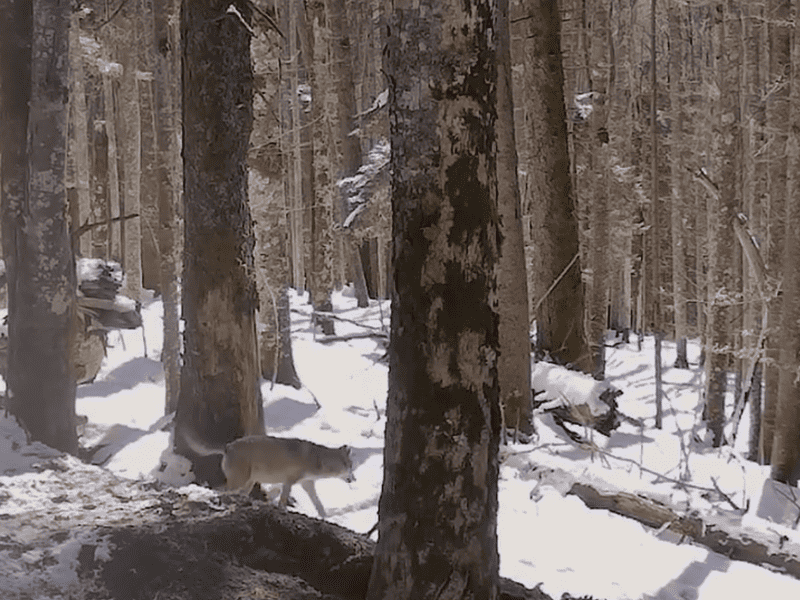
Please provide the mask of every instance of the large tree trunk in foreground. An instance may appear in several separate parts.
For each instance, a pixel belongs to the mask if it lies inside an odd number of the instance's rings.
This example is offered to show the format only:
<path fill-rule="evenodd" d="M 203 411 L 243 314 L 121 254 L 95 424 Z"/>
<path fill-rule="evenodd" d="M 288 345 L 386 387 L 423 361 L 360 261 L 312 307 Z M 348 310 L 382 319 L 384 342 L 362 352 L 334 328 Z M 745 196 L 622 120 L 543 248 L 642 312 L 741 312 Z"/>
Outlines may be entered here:
<path fill-rule="evenodd" d="M 71 6 L 64 1 L 2 2 L 0 10 L 4 17 L 4 30 L 2 46 L 3 120 L 7 122 L 4 133 L 2 186 L 3 190 L 3 237 L 9 289 L 9 345 L 8 368 L 9 408 L 34 438 L 60 450 L 72 453 L 77 451 L 75 416 L 76 377 L 72 359 L 76 328 L 76 273 L 70 233 L 66 219 L 68 212 L 65 176 L 68 82 L 68 42 Z"/>
<path fill-rule="evenodd" d="M 176 427 L 187 426 L 212 442 L 223 442 L 264 431 L 257 347 L 255 313 L 258 303 L 254 269 L 254 234 L 248 204 L 246 163 L 252 122 L 252 72 L 250 60 L 250 33 L 240 18 L 249 18 L 249 9 L 242 5 L 237 14 L 227 10 L 229 3 L 212 0 L 185 0 L 182 9 L 185 245 L 183 288 L 183 316 L 185 323 L 185 348 Z M 194 468 L 200 479 L 219 478 L 218 459 L 198 462 Z"/>
<path fill-rule="evenodd" d="M 394 6 L 390 18 L 387 64 L 392 85 L 390 103 L 394 264 L 389 380 L 383 485 L 379 508 L 379 538 L 368 596 L 371 600 L 402 598 L 496 598 L 498 582 L 497 489 L 500 418 L 497 375 L 498 325 L 495 269 L 497 253 L 497 192 L 495 142 L 496 64 L 493 38 L 495 3 L 482 0 L 469 6 L 457 1 L 425 0 L 417 7 Z"/>

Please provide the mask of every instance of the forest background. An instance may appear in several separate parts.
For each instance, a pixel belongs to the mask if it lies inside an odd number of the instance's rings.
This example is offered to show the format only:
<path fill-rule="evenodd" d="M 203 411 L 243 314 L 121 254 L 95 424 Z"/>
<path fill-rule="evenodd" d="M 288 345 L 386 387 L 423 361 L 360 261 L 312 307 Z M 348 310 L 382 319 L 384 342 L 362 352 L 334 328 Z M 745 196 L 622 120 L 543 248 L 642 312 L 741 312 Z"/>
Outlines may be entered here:
<path fill-rule="evenodd" d="M 210 66 L 202 3 L 186 5 L 129 0 L 68 6 L 37 2 L 32 24 L 24 19 L 21 1 L 0 3 L 4 22 L 2 85 L 3 245 L 9 279 L 9 382 L 15 393 L 9 405 L 35 436 L 74 452 L 74 381 L 68 379 L 74 312 L 58 312 L 38 301 L 42 288 L 74 299 L 73 248 L 83 256 L 119 260 L 127 274 L 125 294 L 135 299 L 148 288 L 163 296 L 168 413 L 186 397 L 185 421 L 205 422 L 209 413 L 225 416 L 232 386 L 241 407 L 254 406 L 253 375 L 300 385 L 291 363 L 287 288 L 307 289 L 324 334 L 333 335 L 330 293 L 351 280 L 361 301 L 391 294 L 393 226 L 389 108 L 393 107 L 384 55 L 388 20 L 381 4 L 350 2 L 228 3 L 222 12 L 228 37 L 213 48 L 223 62 Z M 800 370 L 800 204 L 796 199 L 800 113 L 800 38 L 794 33 L 796 2 L 583 1 L 511 3 L 499 31 L 498 74 L 508 82 L 506 109 L 501 108 L 502 82 L 498 86 L 498 175 L 503 239 L 526 256 L 502 250 L 497 274 L 503 322 L 536 322 L 536 356 L 603 377 L 606 331 L 655 335 L 656 397 L 659 403 L 660 339 L 678 342 L 677 366 L 686 366 L 686 338 L 702 338 L 706 373 L 705 412 L 711 444 L 718 446 L 735 436 L 744 402 L 750 402 L 751 459 L 771 464 L 774 479 L 797 484 L 800 428 L 797 375 Z M 524 430 L 529 419 L 529 370 L 499 364 L 501 386 L 506 424 Z M 226 338 L 231 352 L 214 356 L 228 374 L 204 390 L 202 407 L 193 401 L 211 357 L 188 337 L 180 367 L 179 313 L 189 331 Z M 517 328 L 502 357 L 529 356 L 528 328 Z M 244 409 L 231 418 L 235 431 L 255 431 L 259 416 Z M 31 92 L 13 86 L 26 51 L 34 84 Z M 50 380 L 30 367 L 45 355 L 63 365 Z M 60 43 L 25 45 L 23 25 Z M 48 267 L 25 259 L 44 240 Z M 732 373 L 736 407 L 726 415 L 724 397 Z M 68 94 L 47 96 L 54 72 Z M 46 202 L 50 188 L 63 187 L 63 203 Z M 38 139 L 20 116 L 29 104 Z M 62 211 L 70 214 L 71 232 L 58 230 Z M 48 141 L 57 133 L 65 140 L 60 152 Z M 65 398 L 73 401 L 44 404 L 33 397 Z M 209 97 L 204 110 L 184 98 Z M 50 178 L 61 168 L 66 174 L 62 187 Z M 230 238 L 219 238 L 222 221 Z M 523 294 L 525 302 L 502 301 Z"/>
<path fill-rule="evenodd" d="M 668 336 L 684 348 L 687 337 L 703 338 L 708 371 L 706 403 L 714 444 L 724 443 L 722 402 L 728 373 L 735 373 L 736 419 L 744 402 L 751 402 L 751 459 L 775 464 L 775 478 L 796 481 L 798 431 L 796 282 L 797 262 L 796 140 L 792 126 L 798 109 L 791 85 L 797 65 L 791 2 L 633 2 L 566 0 L 560 3 L 509 3 L 510 65 L 517 172 L 499 179 L 519 182 L 501 192 L 501 198 L 517 194 L 521 206 L 508 212 L 508 222 L 521 221 L 526 269 L 517 263 L 500 269 L 509 281 L 526 283 L 527 306 L 512 309 L 537 325 L 536 355 L 602 376 L 605 328 Z M 253 86 L 253 122 L 247 154 L 247 187 L 257 243 L 254 247 L 260 311 L 261 373 L 296 383 L 286 331 L 288 316 L 287 287 L 310 289 L 316 310 L 328 311 L 331 290 L 354 281 L 360 301 L 389 294 L 391 251 L 388 91 L 383 54 L 387 22 L 380 4 L 335 2 L 284 6 L 248 2 L 252 81 L 243 62 L 230 76 Z M 163 295 L 166 307 L 168 406 L 174 409 L 179 387 L 178 280 L 183 255 L 181 127 L 181 59 L 178 4 L 128 0 L 82 4 L 71 11 L 69 37 L 58 51 L 69 58 L 65 190 L 78 255 L 118 260 L 126 272 L 126 294 L 137 300 L 145 287 Z M 6 63 L 4 240 L 7 258 L 19 193 L 10 174 L 20 157 L 12 140 L 21 122 L 14 116 L 13 65 Z M 4 31 L 15 32 L 14 2 L 5 11 Z M 215 138 L 220 155 L 236 139 Z M 239 234 L 251 236 L 245 216 Z M 685 352 L 680 351 L 676 366 L 686 366 Z M 513 223 L 503 227 L 507 237 L 517 229 Z M 227 14 L 241 17 L 233 4 Z"/>

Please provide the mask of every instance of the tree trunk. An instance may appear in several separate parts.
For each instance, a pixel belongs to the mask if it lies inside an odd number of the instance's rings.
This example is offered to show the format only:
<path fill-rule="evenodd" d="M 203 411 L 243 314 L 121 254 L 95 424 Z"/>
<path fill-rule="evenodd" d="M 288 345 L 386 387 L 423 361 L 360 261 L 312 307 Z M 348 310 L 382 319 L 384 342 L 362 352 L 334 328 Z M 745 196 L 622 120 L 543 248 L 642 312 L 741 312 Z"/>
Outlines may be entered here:
<path fill-rule="evenodd" d="M 90 237 L 91 252 L 89 257 L 109 259 L 109 252 L 110 228 L 108 224 L 110 217 L 108 200 L 110 191 L 108 139 L 106 127 L 104 126 L 105 112 L 105 103 L 101 85 L 98 81 L 99 75 L 94 74 L 92 78 L 90 94 L 90 102 L 89 113 L 91 138 L 90 151 L 92 160 L 90 176 L 92 189 L 90 222 L 98 225 L 91 230 Z"/>
<path fill-rule="evenodd" d="M 709 225 L 708 310 L 705 372 L 706 378 L 706 415 L 709 429 L 713 436 L 713 444 L 716 448 L 723 443 L 724 407 L 730 352 L 728 345 L 733 338 L 730 329 L 731 305 L 736 288 L 735 281 L 733 253 L 736 242 L 733 225 L 737 207 L 737 171 L 740 152 L 740 139 L 736 117 L 738 110 L 738 66 L 740 37 L 738 33 L 739 19 L 727 0 L 725 4 L 717 5 L 715 31 L 717 48 L 726 48 L 718 60 L 717 69 L 720 93 L 718 117 L 717 149 L 719 156 L 719 195 L 710 194 L 708 219 Z"/>
<path fill-rule="evenodd" d="M 588 122 L 590 175 L 585 179 L 590 188 L 586 190 L 590 205 L 592 283 L 588 316 L 588 333 L 590 350 L 592 357 L 592 376 L 601 381 L 605 376 L 605 336 L 607 328 L 608 291 L 607 266 L 610 247 L 609 240 L 609 210 L 608 201 L 610 157 L 608 122 L 608 107 L 609 87 L 614 84 L 609 59 L 610 34 L 608 18 L 609 5 L 607 0 L 596 0 L 591 15 L 590 67 L 589 86 L 592 96 L 592 111 Z"/>
<path fill-rule="evenodd" d="M 160 265 L 160 252 L 157 238 L 159 225 L 157 201 L 158 197 L 158 170 L 160 166 L 160 158 L 157 148 L 155 93 L 155 40 L 153 28 L 152 0 L 140 0 L 142 4 L 142 18 L 145 22 L 142 48 L 144 69 L 154 76 L 140 82 L 141 144 L 140 216 L 142 284 L 143 288 L 153 291 L 156 296 L 161 294 L 159 275 Z"/>
<path fill-rule="evenodd" d="M 795 24 L 792 41 L 791 68 L 790 118 L 786 148 L 788 169 L 783 271 L 783 301 L 781 319 L 781 340 L 776 421 L 771 457 L 771 477 L 796 487 L 800 473 L 800 385 L 797 380 L 800 373 L 800 170 L 800 88 L 800 25 Z"/>
<path fill-rule="evenodd" d="M 299 388 L 301 384 L 294 365 L 291 340 L 288 288 L 290 280 L 289 218 L 284 207 L 288 206 L 285 182 L 291 178 L 284 177 L 285 147 L 281 149 L 282 132 L 274 117 L 282 108 L 280 71 L 275 68 L 280 48 L 274 35 L 253 37 L 252 47 L 255 81 L 259 83 L 249 161 L 249 187 L 256 239 L 256 260 L 260 303 L 259 318 L 259 340 L 261 376 L 265 379 Z"/>
<path fill-rule="evenodd" d="M 252 72 L 250 58 L 249 6 L 242 2 L 235 13 L 227 10 L 229 5 L 215 0 L 185 0 L 182 7 L 184 178 L 185 240 L 183 287 L 183 310 L 185 346 L 176 427 L 189 427 L 212 442 L 227 442 L 244 435 L 263 433 L 264 427 L 260 388 L 255 313 L 258 303 L 254 269 L 254 233 L 248 205 L 247 180 L 247 157 L 252 121 Z M 196 460 L 195 471 L 201 480 L 220 480 L 219 459 L 210 461 Z"/>
<path fill-rule="evenodd" d="M 767 267 L 774 278 L 780 280 L 784 249 L 787 164 L 786 152 L 787 132 L 786 124 L 790 119 L 789 98 L 791 85 L 786 73 L 790 66 L 790 13 L 791 3 L 787 0 L 769 0 L 767 4 L 768 13 L 769 61 L 769 75 L 766 111 L 767 130 L 770 136 L 768 147 L 769 156 L 768 179 L 768 217 L 766 247 L 766 257 Z M 770 454 L 772 449 L 778 393 L 781 314 L 781 297 L 774 297 L 769 302 L 768 336 L 766 343 L 766 362 L 764 368 L 764 404 L 761 441 L 763 453 L 761 459 L 762 464 L 770 464 Z"/>
<path fill-rule="evenodd" d="M 153 29 L 155 43 L 150 61 L 154 71 L 153 102 L 156 150 L 159 157 L 156 166 L 156 183 L 158 219 L 158 226 L 155 232 L 157 239 L 159 274 L 158 287 L 161 293 L 163 310 L 163 342 L 161 360 L 165 375 L 165 415 L 177 409 L 180 393 L 181 366 L 180 355 L 179 309 L 180 295 L 178 284 L 180 237 L 177 212 L 180 200 L 180 177 L 176 164 L 180 158 L 180 143 L 178 139 L 179 118 L 175 95 L 176 83 L 179 79 L 177 56 L 179 36 L 175 23 L 180 12 L 178 0 L 157 3 L 144 0 L 148 7 L 148 23 Z"/>
<path fill-rule="evenodd" d="M 74 158 L 75 172 L 76 205 L 71 208 L 71 214 L 78 217 L 72 221 L 73 232 L 90 218 L 90 202 L 91 194 L 90 185 L 89 146 L 83 48 L 80 43 L 80 16 L 76 11 L 71 16 L 69 53 L 70 61 L 70 107 L 72 115 L 73 142 L 71 150 Z M 75 243 L 74 251 L 80 255 L 90 256 L 89 236 L 81 236 Z"/>
<path fill-rule="evenodd" d="M 581 272 L 578 223 L 567 142 L 566 113 L 564 102 L 564 76 L 560 46 L 560 18 L 556 3 L 539 0 L 529 0 L 528 7 L 527 32 L 525 50 L 525 91 L 524 98 L 528 151 L 530 161 L 527 165 L 529 203 L 533 222 L 531 237 L 535 245 L 533 271 L 540 274 L 534 289 L 532 308 L 536 321 L 536 350 L 538 359 L 546 355 L 558 364 L 572 364 L 589 373 L 591 369 L 590 353 L 584 334 L 584 294 Z"/>
<path fill-rule="evenodd" d="M 333 141 L 330 129 L 330 67 L 328 57 L 329 28 L 324 3 L 316 2 L 309 5 L 309 22 L 304 17 L 303 11 L 299 11 L 302 49 L 311 89 L 311 125 L 313 160 L 313 189 L 311 211 L 311 261 L 310 294 L 316 321 L 325 335 L 335 334 L 333 320 L 327 316 L 317 314 L 333 311 L 332 299 L 334 268 L 333 209 Z"/>
<path fill-rule="evenodd" d="M 101 69 L 100 75 L 103 99 L 103 120 L 107 157 L 107 168 L 108 184 L 106 190 L 104 218 L 108 221 L 105 251 L 103 258 L 121 262 L 120 234 L 115 235 L 116 224 L 110 220 L 120 215 L 120 186 L 119 157 L 116 122 L 118 111 L 112 77 L 116 78 L 120 76 L 119 65 L 113 62 L 109 49 L 112 45 L 110 29 L 101 30 L 105 33 L 105 37 L 101 37 L 101 52 L 102 60 L 112 67 L 106 70 Z"/>
<path fill-rule="evenodd" d="M 496 55 L 493 32 L 496 8 L 493 2 L 464 3 L 427 1 L 416 7 L 402 8 L 395 4 L 390 17 L 387 63 L 390 91 L 394 265 L 394 281 L 383 489 L 379 505 L 379 537 L 367 598 L 496 598 L 499 561 L 496 532 L 499 426 L 497 367 L 498 321 L 495 271 L 497 258 L 496 101 Z"/>
<path fill-rule="evenodd" d="M 78 446 L 75 425 L 76 377 L 72 357 L 76 331 L 76 279 L 70 232 L 66 221 L 68 213 L 66 188 L 64 184 L 67 124 L 68 57 L 70 16 L 70 3 L 47 0 L 7 0 L 0 7 L 9 28 L 4 27 L 2 81 L 15 83 L 4 87 L 3 118 L 6 122 L 3 152 L 3 235 L 9 290 L 8 407 L 34 438 L 55 448 L 75 454 Z"/>
<path fill-rule="evenodd" d="M 297 3 L 290 0 L 280 13 L 281 27 L 288 32 L 283 54 L 283 64 L 287 66 L 289 73 L 286 83 L 286 100 L 290 108 L 285 118 L 290 127 L 287 137 L 291 137 L 291 154 L 287 161 L 290 194 L 287 200 L 288 217 L 290 225 L 291 263 L 292 271 L 292 285 L 299 290 L 305 289 L 307 285 L 306 275 L 305 228 L 304 224 L 306 211 L 304 178 L 308 176 L 308 171 L 305 167 L 304 156 L 308 153 L 300 149 L 307 135 L 307 128 L 303 127 L 305 123 L 301 116 L 299 91 L 300 81 L 299 73 L 300 67 L 299 51 L 297 47 L 298 37 L 297 32 L 298 28 Z"/>
<path fill-rule="evenodd" d="M 504 412 L 505 425 L 529 434 L 533 432 L 531 392 L 531 353 L 527 279 L 523 235 L 520 192 L 517 171 L 517 155 L 514 125 L 514 107 L 512 95 L 512 79 L 509 22 L 509 0 L 498 0 L 497 45 L 498 67 L 497 99 L 498 205 L 501 241 L 497 278 L 500 317 L 499 326 L 500 355 L 498 359 L 498 376 L 500 384 L 500 402 Z"/>
<path fill-rule="evenodd" d="M 361 154 L 360 137 L 352 134 L 354 127 L 353 117 L 356 113 L 355 89 L 348 20 L 345 0 L 327 0 L 327 12 L 330 24 L 332 75 L 336 98 L 336 122 L 338 133 L 337 145 L 341 145 L 341 158 L 338 179 L 353 176 L 361 165 Z M 363 308 L 368 306 L 368 293 L 361 259 L 355 239 L 345 230 L 340 236 L 352 274 L 355 294 L 358 306 Z M 343 193 L 335 194 L 339 201 L 339 223 L 342 224 L 347 216 L 349 207 Z"/>
<path fill-rule="evenodd" d="M 685 63 L 684 50 L 684 33 L 685 11 L 681 5 L 669 10 L 669 41 L 670 45 L 669 68 L 669 94 L 672 119 L 670 145 L 670 176 L 671 182 L 670 209 L 672 252 L 672 276 L 674 319 L 674 334 L 677 350 L 675 368 L 689 369 L 687 353 L 687 281 L 685 237 L 687 227 L 685 222 L 686 208 L 684 199 L 687 194 L 685 158 L 685 142 L 683 134 L 684 120 L 684 108 L 683 104 L 684 80 L 683 67 Z"/>
<path fill-rule="evenodd" d="M 123 70 L 119 90 L 119 110 L 117 114 L 118 129 L 120 137 L 120 152 L 123 169 L 123 198 L 120 211 L 121 215 L 140 214 L 141 152 L 141 120 L 139 100 L 138 72 L 139 12 L 129 6 L 125 6 L 118 17 L 120 21 L 118 50 L 121 55 L 121 61 Z M 141 235 L 140 218 L 124 219 L 120 224 L 121 251 L 120 260 L 125 273 L 125 294 L 137 300 L 141 300 L 142 284 L 141 261 Z"/>

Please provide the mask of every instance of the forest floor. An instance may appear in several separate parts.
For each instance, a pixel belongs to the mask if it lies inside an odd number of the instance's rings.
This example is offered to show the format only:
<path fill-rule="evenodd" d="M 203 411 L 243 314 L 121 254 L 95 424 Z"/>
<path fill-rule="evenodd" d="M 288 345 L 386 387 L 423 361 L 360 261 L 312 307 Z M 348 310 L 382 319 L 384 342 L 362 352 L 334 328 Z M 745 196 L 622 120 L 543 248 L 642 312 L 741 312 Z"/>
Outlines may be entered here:
<path fill-rule="evenodd" d="M 627 420 L 608 436 L 575 426 L 571 438 L 548 413 L 538 412 L 532 443 L 507 443 L 501 450 L 498 528 L 501 575 L 558 598 L 565 593 L 598 599 L 721 600 L 758 597 L 792 600 L 800 599 L 800 581 L 774 569 L 741 562 L 685 541 L 663 527 L 653 528 L 605 510 L 591 510 L 569 490 L 575 482 L 646 497 L 684 515 L 694 515 L 739 531 L 784 551 L 800 548 L 800 534 L 796 528 L 798 502 L 768 486 L 768 469 L 745 460 L 747 413 L 734 447 L 712 448 L 702 420 L 702 370 L 698 365 L 699 347 L 690 343 L 690 370 L 674 369 L 675 345 L 664 342 L 664 425 L 655 430 L 653 339 L 624 344 L 608 335 L 607 382 L 624 393 L 616 399 Z M 195 485 L 188 460 L 172 453 L 170 420 L 164 418 L 164 384 L 161 366 L 161 303 L 150 299 L 143 310 L 144 330 L 111 333 L 107 358 L 95 382 L 78 388 L 77 412 L 88 417 L 80 442 L 91 457 L 87 463 L 35 443 L 30 444 L 13 419 L 0 413 L 0 599 L 82 598 L 81 575 L 112 557 L 116 543 L 108 528 L 158 526 L 172 515 L 206 514 L 221 507 L 217 492 Z M 298 372 L 305 386 L 302 390 L 263 383 L 266 429 L 272 435 L 305 438 L 328 446 L 352 445 L 356 481 L 350 484 L 338 479 L 320 480 L 316 488 L 331 522 L 364 534 L 376 523 L 381 484 L 388 369 L 384 337 L 358 337 L 345 341 L 326 341 L 312 331 L 310 306 L 299 296 L 292 296 L 293 348 Z M 389 330 L 389 302 L 374 302 L 360 310 L 350 294 L 336 294 L 337 335 L 364 333 L 369 328 Z M 533 385 L 551 389 L 556 400 L 577 404 L 592 403 L 599 384 L 581 375 L 537 366 Z M 301 488 L 293 489 L 294 510 L 316 517 L 314 506 Z"/>

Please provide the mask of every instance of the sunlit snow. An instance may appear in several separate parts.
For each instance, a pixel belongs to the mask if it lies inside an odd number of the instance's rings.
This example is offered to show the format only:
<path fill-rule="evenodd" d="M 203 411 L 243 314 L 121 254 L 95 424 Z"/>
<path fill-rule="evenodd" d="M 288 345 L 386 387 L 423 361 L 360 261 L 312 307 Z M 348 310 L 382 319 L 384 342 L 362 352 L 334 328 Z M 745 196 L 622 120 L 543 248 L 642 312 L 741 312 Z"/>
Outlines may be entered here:
<path fill-rule="evenodd" d="M 604 510 L 589 510 L 577 497 L 565 494 L 576 480 L 604 489 L 639 493 L 684 512 L 695 511 L 717 522 L 758 535 L 768 543 L 800 544 L 796 529 L 797 505 L 786 499 L 786 490 L 765 485 L 768 469 L 743 460 L 740 453 L 746 444 L 747 413 L 735 448 L 710 449 L 701 419 L 700 390 L 702 380 L 696 344 L 690 344 L 691 371 L 674 370 L 675 345 L 664 343 L 664 430 L 654 430 L 653 345 L 648 337 L 639 353 L 634 342 L 607 348 L 607 384 L 545 365 L 534 369 L 534 387 L 555 392 L 553 397 L 585 402 L 595 410 L 596 395 L 608 384 L 624 392 L 617 399 L 621 411 L 630 418 L 608 437 L 586 431 L 586 443 L 580 445 L 568 438 L 546 411 L 537 411 L 537 432 L 531 445 L 511 444 L 501 449 L 498 528 L 501 574 L 559 598 L 563 592 L 608 599 L 727 600 L 742 598 L 800 599 L 800 581 L 762 567 L 735 561 Z M 158 521 L 156 480 L 197 502 L 212 502 L 218 492 L 193 484 L 189 461 L 171 453 L 171 429 L 163 418 L 164 382 L 159 357 L 161 346 L 161 302 L 144 302 L 145 339 L 140 330 L 112 332 L 107 358 L 95 382 L 78 388 L 77 412 L 88 417 L 81 443 L 97 449 L 92 466 L 36 443 L 30 445 L 12 417 L 0 415 L 0 598 L 67 598 L 77 584 L 78 553 L 83 545 L 96 545 L 95 559 L 107 560 L 113 550 L 96 527 Z M 337 479 L 321 480 L 316 487 L 332 521 L 364 533 L 375 525 L 382 480 L 382 462 L 388 370 L 384 340 L 376 337 L 322 344 L 311 329 L 310 307 L 302 297 L 293 296 L 294 357 L 304 389 L 262 383 L 267 431 L 275 435 L 306 438 L 328 446 L 352 445 L 356 479 L 351 485 Z M 389 302 L 358 309 L 350 291 L 334 295 L 334 312 L 350 321 L 336 321 L 338 335 L 365 331 L 351 320 L 375 328 L 389 328 Z M 293 490 L 297 510 L 316 517 L 315 507 L 300 488 Z"/>

